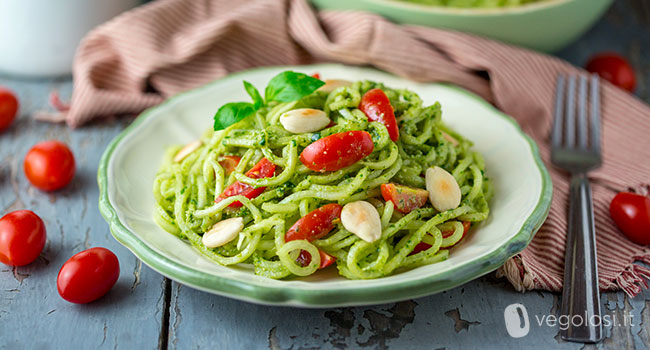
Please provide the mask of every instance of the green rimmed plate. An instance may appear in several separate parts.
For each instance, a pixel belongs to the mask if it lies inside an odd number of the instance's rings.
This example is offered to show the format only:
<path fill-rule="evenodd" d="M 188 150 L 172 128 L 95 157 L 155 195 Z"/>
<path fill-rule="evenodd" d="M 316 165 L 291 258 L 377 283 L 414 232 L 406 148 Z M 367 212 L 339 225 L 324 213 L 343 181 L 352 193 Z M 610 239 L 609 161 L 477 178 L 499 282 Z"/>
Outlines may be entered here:
<path fill-rule="evenodd" d="M 335 65 L 314 65 L 290 67 L 268 67 L 237 73 L 197 89 L 179 95 L 158 106 L 145 111 L 136 121 L 112 141 L 103 155 L 98 172 L 100 195 L 99 207 L 115 238 L 153 269 L 178 282 L 204 291 L 261 304 L 309 307 L 326 307 L 376 304 L 424 296 L 452 288 L 494 270 L 527 245 L 548 214 L 552 193 L 551 180 L 539 156 L 536 145 L 523 133 L 515 122 L 478 97 L 460 88 L 448 85 L 416 83 L 373 69 Z M 249 100 L 241 84 L 245 80 L 262 87 L 276 74 L 288 69 L 309 73 L 318 72 L 325 78 L 366 79 L 381 81 L 392 87 L 413 89 L 428 103 L 441 101 L 444 121 L 476 143 L 474 147 L 485 156 L 487 173 L 495 180 L 496 195 L 491 202 L 491 216 L 487 221 L 475 227 L 463 243 L 453 249 L 448 260 L 375 280 L 348 280 L 338 276 L 336 269 L 324 270 L 306 278 L 286 280 L 274 280 L 254 275 L 250 265 L 223 267 L 207 259 L 187 243 L 159 228 L 152 219 L 153 201 L 152 184 L 166 146 L 194 141 L 212 124 L 212 117 L 217 107 L 226 102 Z"/>

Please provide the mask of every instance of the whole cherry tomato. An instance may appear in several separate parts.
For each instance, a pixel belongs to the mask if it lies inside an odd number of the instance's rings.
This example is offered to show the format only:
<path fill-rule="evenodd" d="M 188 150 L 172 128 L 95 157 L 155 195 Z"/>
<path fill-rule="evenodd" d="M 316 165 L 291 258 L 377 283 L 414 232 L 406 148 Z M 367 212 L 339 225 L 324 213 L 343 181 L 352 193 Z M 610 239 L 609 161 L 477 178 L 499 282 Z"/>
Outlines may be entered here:
<path fill-rule="evenodd" d="M 632 241 L 638 244 L 645 245 L 650 244 L 650 198 L 637 194 L 626 192 L 621 192 L 616 195 L 611 202 L 609 208 L 611 217 L 622 232 Z"/>
<path fill-rule="evenodd" d="M 75 160 L 73 155 L 69 148 L 63 143 L 58 141 L 46 141 L 37 144 L 28 151 L 24 161 L 24 171 L 27 178 L 35 187 L 45 191 L 53 191 L 61 188 L 67 185 L 73 179 L 75 172 Z"/>
<path fill-rule="evenodd" d="M 402 213 L 408 213 L 413 210 L 422 207 L 427 201 L 429 197 L 428 191 L 420 188 L 414 188 L 399 184 L 389 183 L 387 184 L 381 184 L 381 194 L 385 201 L 391 201 L 395 205 L 395 209 Z"/>
<path fill-rule="evenodd" d="M 373 89 L 366 92 L 360 101 L 359 108 L 367 117 L 371 121 L 379 121 L 385 125 L 392 141 L 397 141 L 399 137 L 399 130 L 392 106 L 386 94 L 380 89 Z"/>
<path fill-rule="evenodd" d="M 429 243 L 421 242 L 415 246 L 413 250 L 409 255 L 412 255 L 428 249 L 432 246 Z M 471 226 L 471 222 L 467 221 L 463 221 L 465 222 L 462 222 L 464 230 L 462 235 L 461 240 L 464 238 L 468 231 Z M 453 231 L 449 230 L 451 231 L 443 231 L 442 234 L 443 238 L 446 238 L 452 235 Z"/>
<path fill-rule="evenodd" d="M 239 163 L 241 159 L 241 157 L 233 155 L 225 155 L 225 156 L 219 158 L 219 163 L 224 169 L 226 175 L 228 175 L 233 172 Z"/>
<path fill-rule="evenodd" d="M 239 181 L 237 181 L 228 186 L 215 200 L 215 204 L 231 196 L 242 195 L 248 199 L 252 199 L 260 195 L 265 189 L 265 187 L 257 187 L 257 188 Z M 250 178 L 256 179 L 268 177 L 272 177 L 275 172 L 275 165 L 265 158 L 263 158 L 252 168 L 244 175 Z M 243 203 L 237 201 L 230 204 L 229 207 L 241 207 Z"/>
<path fill-rule="evenodd" d="M 7 128 L 11 124 L 15 118 L 19 107 L 18 99 L 16 97 L 12 92 L 4 88 L 0 88 L 0 132 Z"/>
<path fill-rule="evenodd" d="M 340 220 L 342 206 L 335 203 L 331 203 L 323 206 L 312 211 L 298 220 L 287 232 L 285 236 L 286 242 L 301 239 L 311 242 L 327 235 L 335 226 L 336 222 Z M 331 265 L 335 262 L 336 258 L 319 249 L 319 254 L 321 258 L 321 262 L 319 268 L 324 268 Z M 301 250 L 300 254 L 296 261 L 303 266 L 307 266 L 311 261 L 311 256 L 307 251 Z"/>
<path fill-rule="evenodd" d="M 633 92 L 636 86 L 636 81 L 634 69 L 632 67 L 624 57 L 616 53 L 610 52 L 597 54 L 590 59 L 585 68 L 590 72 L 595 73 L 617 86 L 630 92 Z"/>
<path fill-rule="evenodd" d="M 31 211 L 27 210 L 19 210 L 7 214 L 0 219 L 0 262 L 12 266 L 21 266 L 29 264 L 35 260 L 41 252 L 46 242 L 46 231 L 45 226 L 40 217 Z"/>
<path fill-rule="evenodd" d="M 322 138 L 309 145 L 301 152 L 300 159 L 303 164 L 308 168 L 312 170 L 321 172 L 330 171 L 335 171 L 351 165 L 371 154 L 374 149 L 374 145 L 371 137 L 369 133 L 365 131 L 346 131 Z"/>
<path fill-rule="evenodd" d="M 104 295 L 111 289 L 118 279 L 120 271 L 119 262 L 114 253 L 107 249 L 99 247 L 95 247 L 83 251 L 74 255 L 64 264 L 59 272 L 57 279 L 57 289 L 62 298 L 70 302 L 80 304 L 88 303 L 98 299 Z"/>

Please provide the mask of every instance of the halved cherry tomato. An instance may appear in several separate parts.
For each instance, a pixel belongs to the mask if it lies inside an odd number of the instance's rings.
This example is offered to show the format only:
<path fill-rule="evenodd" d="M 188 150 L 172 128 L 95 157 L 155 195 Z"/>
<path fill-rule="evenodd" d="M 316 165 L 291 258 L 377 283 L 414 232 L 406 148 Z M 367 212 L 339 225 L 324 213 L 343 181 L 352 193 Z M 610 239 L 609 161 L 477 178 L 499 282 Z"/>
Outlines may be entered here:
<path fill-rule="evenodd" d="M 97 247 L 85 250 L 74 255 L 61 267 L 57 279 L 57 288 L 59 293 L 62 298 L 70 302 L 80 304 L 88 303 L 100 298 L 108 292 L 115 284 L 119 277 L 120 269 L 118 260 L 114 253 L 105 248 Z"/>
<path fill-rule="evenodd" d="M 300 156 L 301 162 L 308 168 L 312 170 L 321 172 L 330 171 L 335 171 L 351 165 L 371 154 L 374 149 L 374 145 L 371 137 L 369 133 L 365 131 L 347 131 L 345 132 L 337 133 L 320 139 L 309 145 L 303 150 Z"/>
<path fill-rule="evenodd" d="M 596 73 L 601 77 L 609 81 L 615 85 L 630 92 L 633 92 L 636 86 L 636 81 L 634 69 L 632 67 L 624 57 L 614 52 L 605 52 L 594 55 L 589 61 L 586 66 L 586 68 L 589 72 Z"/>
<path fill-rule="evenodd" d="M 256 187 L 237 181 L 227 187 L 215 200 L 215 204 L 231 196 L 242 195 L 248 199 L 252 199 L 260 195 L 264 191 L 266 187 Z M 263 158 L 252 168 L 245 174 L 248 177 L 256 179 L 274 176 L 275 170 L 275 164 L 271 163 L 268 159 Z M 229 207 L 241 207 L 243 203 L 237 201 L 230 204 Z"/>
<path fill-rule="evenodd" d="M 409 255 L 412 255 L 428 249 L 432 246 L 429 244 L 424 242 L 420 242 L 415 246 L 413 250 Z M 471 222 L 467 221 L 463 221 L 465 222 L 462 222 L 464 230 L 461 239 L 462 240 L 465 236 L 469 229 L 471 225 Z M 443 238 L 447 238 L 453 234 L 453 231 L 449 230 L 450 231 L 443 231 L 442 234 Z"/>
<path fill-rule="evenodd" d="M 19 107 L 18 99 L 16 97 L 12 92 L 4 88 L 0 88 L 0 132 L 7 128 L 11 124 L 15 118 Z"/>
<path fill-rule="evenodd" d="M 37 144 L 30 149 L 25 157 L 24 164 L 24 171 L 27 178 L 35 187 L 45 191 L 53 191 L 61 188 L 67 185 L 73 179 L 75 172 L 75 161 L 74 156 L 70 150 L 64 143 L 57 141 L 46 141 Z"/>
<path fill-rule="evenodd" d="M 373 89 L 366 92 L 360 101 L 359 108 L 367 117 L 371 121 L 378 121 L 384 124 L 387 129 L 392 141 L 397 141 L 399 137 L 399 131 L 393 108 L 386 94 L 380 89 Z"/>
<path fill-rule="evenodd" d="M 310 76 L 317 79 L 320 79 L 320 74 L 318 73 L 314 73 Z"/>
<path fill-rule="evenodd" d="M 41 252 L 46 242 L 46 231 L 45 226 L 41 218 L 30 210 L 18 210 L 7 214 L 0 219 L 0 262 L 12 266 L 21 266 L 29 264 L 37 258 Z"/>
<path fill-rule="evenodd" d="M 327 235 L 335 226 L 341 215 L 342 206 L 335 203 L 331 203 L 323 206 L 312 211 L 298 220 L 287 232 L 285 236 L 286 242 L 301 239 L 311 242 Z M 319 253 L 321 258 L 320 269 L 332 265 L 336 259 L 332 256 L 319 249 Z M 303 266 L 307 266 L 311 261 L 311 256 L 307 251 L 301 250 L 299 257 L 297 258 L 297 262 Z"/>
<path fill-rule="evenodd" d="M 340 220 L 342 206 L 335 203 L 331 203 L 322 206 L 310 212 L 298 220 L 287 232 L 285 236 L 285 241 L 292 241 L 301 239 L 311 241 L 321 238 L 329 233 L 336 226 L 336 221 Z"/>
<path fill-rule="evenodd" d="M 320 262 L 319 269 L 322 269 L 332 265 L 336 262 L 336 257 L 332 256 L 320 249 L 319 248 Z M 311 261 L 311 257 L 310 253 L 304 250 L 301 250 L 299 255 L 296 261 L 301 266 L 308 266 Z"/>
<path fill-rule="evenodd" d="M 611 202 L 609 208 L 611 217 L 622 232 L 632 241 L 637 244 L 646 245 L 650 244 L 650 198 L 638 194 L 626 192 L 621 192 L 616 195 Z"/>
<path fill-rule="evenodd" d="M 239 163 L 241 159 L 241 157 L 233 155 L 226 155 L 221 157 L 220 158 L 219 163 L 224 169 L 226 175 L 228 175 L 233 172 Z"/>
<path fill-rule="evenodd" d="M 427 190 L 391 183 L 386 184 L 381 184 L 381 194 L 385 201 L 391 201 L 399 212 L 406 214 L 415 209 L 422 207 L 427 201 L 429 194 Z"/>

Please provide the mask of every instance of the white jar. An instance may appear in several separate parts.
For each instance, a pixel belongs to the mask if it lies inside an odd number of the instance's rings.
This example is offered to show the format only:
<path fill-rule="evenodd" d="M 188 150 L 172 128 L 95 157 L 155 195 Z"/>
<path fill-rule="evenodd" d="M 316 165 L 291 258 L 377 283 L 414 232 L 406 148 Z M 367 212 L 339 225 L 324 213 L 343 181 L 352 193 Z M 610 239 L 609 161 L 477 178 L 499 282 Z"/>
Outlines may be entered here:
<path fill-rule="evenodd" d="M 51 77 L 69 75 L 72 70 L 72 63 L 75 51 L 81 39 L 89 30 L 122 12 L 139 4 L 142 0 L 0 0 L 0 74 L 5 74 L 36 77 Z"/>

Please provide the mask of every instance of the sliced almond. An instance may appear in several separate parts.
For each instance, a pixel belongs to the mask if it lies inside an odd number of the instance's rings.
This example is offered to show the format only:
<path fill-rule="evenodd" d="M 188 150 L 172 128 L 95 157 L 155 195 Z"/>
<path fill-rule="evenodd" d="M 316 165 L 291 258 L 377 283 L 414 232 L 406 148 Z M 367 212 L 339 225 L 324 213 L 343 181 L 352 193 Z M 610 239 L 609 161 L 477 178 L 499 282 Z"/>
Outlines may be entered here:
<path fill-rule="evenodd" d="M 338 88 L 341 87 L 349 86 L 353 84 L 353 82 L 347 80 L 339 79 L 327 79 L 329 80 L 325 80 L 325 85 L 321 86 L 318 90 L 318 91 L 322 91 L 328 93 L 329 93 Z"/>
<path fill-rule="evenodd" d="M 243 218 L 239 217 L 235 217 L 229 219 L 223 220 L 213 225 L 211 229 L 202 236 L 202 243 L 208 248 L 213 248 L 225 245 L 235 239 L 242 230 L 244 226 Z"/>
<path fill-rule="evenodd" d="M 345 229 L 353 233 L 366 242 L 371 243 L 381 238 L 382 232 L 381 220 L 377 210 L 371 203 L 364 201 L 357 201 L 355 202 L 349 203 L 344 206 L 341 213 L 341 222 Z"/>
<path fill-rule="evenodd" d="M 280 122 L 287 131 L 294 133 L 305 133 L 318 131 L 329 125 L 330 121 L 325 112 L 321 110 L 308 108 L 301 109 L 296 109 L 283 113 L 280 117 Z"/>
<path fill-rule="evenodd" d="M 453 209 L 459 206 L 461 199 L 461 190 L 455 178 L 447 171 L 437 166 L 427 169 L 425 174 L 426 188 L 429 193 L 429 198 L 434 208 L 440 212 Z"/>
<path fill-rule="evenodd" d="M 173 161 L 177 163 L 181 162 L 188 156 L 202 146 L 202 141 L 198 140 L 185 145 L 175 156 L 174 155 Z"/>

